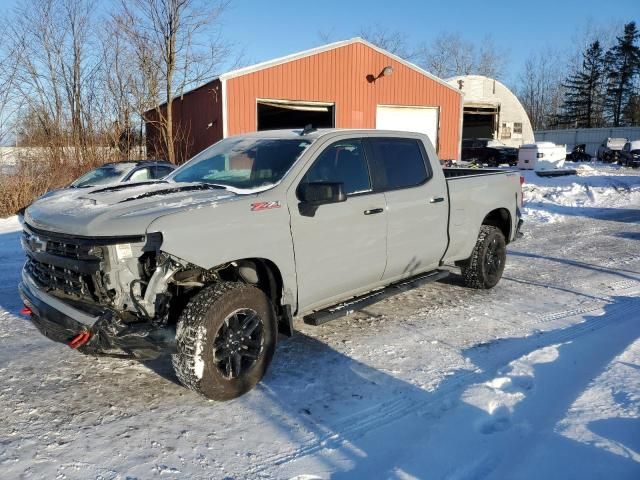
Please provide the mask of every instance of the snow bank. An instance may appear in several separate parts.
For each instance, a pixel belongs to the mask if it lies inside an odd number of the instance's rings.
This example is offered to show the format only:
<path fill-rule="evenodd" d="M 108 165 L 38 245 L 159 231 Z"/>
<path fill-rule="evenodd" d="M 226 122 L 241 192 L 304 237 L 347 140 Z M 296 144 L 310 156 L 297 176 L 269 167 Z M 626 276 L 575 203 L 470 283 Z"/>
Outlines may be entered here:
<path fill-rule="evenodd" d="M 0 233 L 4 233 L 17 231 L 22 228 L 18 218 L 16 215 L 6 218 L 0 220 Z"/>
<path fill-rule="evenodd" d="M 523 188 L 525 203 L 525 220 L 540 223 L 553 223 L 561 221 L 568 216 L 581 215 L 586 211 L 593 214 L 606 214 L 609 209 L 627 208 L 631 204 L 640 202 L 640 175 L 638 171 L 613 165 L 597 165 L 575 164 L 578 175 L 558 177 L 539 177 L 533 172 L 521 172 L 526 179 Z"/>

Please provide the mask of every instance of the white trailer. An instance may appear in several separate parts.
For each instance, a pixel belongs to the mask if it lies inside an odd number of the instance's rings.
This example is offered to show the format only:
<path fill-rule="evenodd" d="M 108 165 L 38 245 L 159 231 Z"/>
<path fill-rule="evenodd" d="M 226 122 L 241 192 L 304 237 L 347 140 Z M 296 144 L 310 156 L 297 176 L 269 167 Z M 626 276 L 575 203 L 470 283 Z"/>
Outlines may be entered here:
<path fill-rule="evenodd" d="M 520 146 L 518 156 L 518 168 L 526 170 L 552 170 L 562 168 L 566 159 L 566 146 L 562 145 L 557 145 L 551 142 L 537 142 Z"/>

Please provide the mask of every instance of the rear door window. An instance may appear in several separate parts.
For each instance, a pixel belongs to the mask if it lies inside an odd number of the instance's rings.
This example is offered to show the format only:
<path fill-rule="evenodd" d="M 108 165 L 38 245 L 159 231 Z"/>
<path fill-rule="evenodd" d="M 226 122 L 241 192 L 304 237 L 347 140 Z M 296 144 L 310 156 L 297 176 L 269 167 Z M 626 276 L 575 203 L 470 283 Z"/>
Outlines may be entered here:
<path fill-rule="evenodd" d="M 389 190 L 413 187 L 425 183 L 431 176 L 425 162 L 422 149 L 418 140 L 414 139 L 392 138 L 374 138 L 370 140 L 373 153 L 372 168 L 375 188 L 379 190 Z"/>

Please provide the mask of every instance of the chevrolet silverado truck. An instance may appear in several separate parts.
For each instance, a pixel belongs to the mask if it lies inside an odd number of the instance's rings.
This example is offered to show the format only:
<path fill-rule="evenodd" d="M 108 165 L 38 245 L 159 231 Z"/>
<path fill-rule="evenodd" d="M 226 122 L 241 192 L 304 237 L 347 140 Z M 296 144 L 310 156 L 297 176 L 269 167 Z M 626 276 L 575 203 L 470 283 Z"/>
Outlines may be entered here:
<path fill-rule="evenodd" d="M 293 317 L 318 325 L 390 295 L 459 271 L 468 287 L 487 290 L 499 283 L 506 261 L 506 245 L 517 237 L 521 223 L 522 190 L 519 173 L 503 170 L 442 168 L 429 138 L 420 134 L 372 130 L 303 130 L 253 133 L 224 139 L 200 153 L 163 180 L 78 190 L 34 202 L 25 212 L 22 242 L 26 257 L 19 290 L 25 305 L 24 312 L 45 335 L 86 354 L 146 358 L 170 353 L 177 377 L 186 387 L 215 400 L 232 399 L 250 390 L 262 379 L 273 357 L 278 336 L 293 334 Z"/>

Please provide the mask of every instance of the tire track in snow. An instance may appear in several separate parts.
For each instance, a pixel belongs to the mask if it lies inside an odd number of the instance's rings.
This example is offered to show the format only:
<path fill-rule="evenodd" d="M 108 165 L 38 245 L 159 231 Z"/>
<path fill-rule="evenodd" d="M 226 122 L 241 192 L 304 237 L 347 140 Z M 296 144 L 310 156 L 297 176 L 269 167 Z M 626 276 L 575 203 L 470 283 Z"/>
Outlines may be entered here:
<path fill-rule="evenodd" d="M 529 336 L 531 341 L 519 346 L 500 346 L 501 341 L 510 341 L 509 337 L 474 348 L 486 348 L 494 345 L 496 349 L 488 359 L 488 366 L 482 371 L 475 369 L 458 374 L 448 383 L 434 392 L 427 394 L 429 398 L 423 401 L 417 401 L 402 397 L 365 409 L 345 418 L 340 422 L 332 426 L 333 430 L 325 433 L 299 447 L 284 452 L 259 458 L 259 463 L 247 471 L 252 474 L 257 474 L 275 466 L 283 465 L 328 448 L 338 448 L 347 442 L 365 434 L 369 431 L 392 423 L 412 414 L 425 415 L 438 410 L 438 406 L 446 399 L 452 397 L 469 384 L 483 381 L 484 377 L 490 378 L 500 368 L 512 361 L 542 347 L 579 338 L 583 335 L 606 327 L 613 322 L 633 321 L 633 314 L 640 310 L 640 301 L 631 296 L 615 304 L 603 303 L 588 309 L 580 308 L 550 313 L 546 316 L 553 316 L 554 320 L 571 317 L 609 306 L 608 314 L 593 318 L 588 322 L 581 323 L 559 330 L 537 333 Z M 636 296 L 639 291 L 631 293 Z"/>
<path fill-rule="evenodd" d="M 617 282 L 610 283 L 608 286 L 611 290 L 616 291 L 624 290 L 636 286 L 640 285 L 640 277 L 636 280 L 632 279 L 626 280 L 621 280 Z"/>

